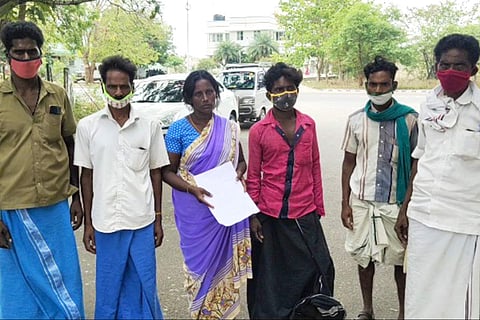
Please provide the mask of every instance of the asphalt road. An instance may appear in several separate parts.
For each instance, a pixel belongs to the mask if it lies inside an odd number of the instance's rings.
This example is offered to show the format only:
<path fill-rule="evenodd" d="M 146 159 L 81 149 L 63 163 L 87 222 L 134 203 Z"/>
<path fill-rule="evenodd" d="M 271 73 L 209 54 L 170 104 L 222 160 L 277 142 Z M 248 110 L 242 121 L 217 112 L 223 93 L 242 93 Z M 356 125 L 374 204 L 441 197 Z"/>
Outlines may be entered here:
<path fill-rule="evenodd" d="M 345 231 L 340 220 L 340 206 L 341 200 L 340 177 L 343 154 L 340 149 L 347 117 L 352 112 L 363 107 L 366 100 L 366 94 L 360 90 L 318 90 L 302 87 L 296 107 L 313 117 L 317 125 L 317 132 L 320 148 L 325 203 L 327 215 L 322 222 L 336 269 L 335 295 L 346 307 L 349 318 L 354 318 L 361 309 L 362 305 L 356 265 L 350 257 L 345 253 L 344 246 Z M 174 220 L 169 187 L 165 185 L 163 198 L 164 226 L 165 237 L 162 245 L 157 251 L 157 274 L 159 293 L 165 319 L 189 319 L 187 299 L 183 287 L 183 260 L 179 245 L 179 239 Z M 397 317 L 398 305 L 393 275 L 393 267 L 377 266 L 374 284 L 374 306 L 376 318 L 392 319 Z M 95 256 L 86 252 L 81 241 L 83 230 L 76 232 L 83 277 L 86 314 L 89 319 L 93 317 L 95 289 Z M 426 90 L 416 91 L 397 91 L 394 96 L 402 103 L 409 105 L 418 110 L 420 103 L 424 99 Z M 241 142 L 248 157 L 248 125 L 242 125 Z M 239 319 L 248 318 L 244 299 Z"/>

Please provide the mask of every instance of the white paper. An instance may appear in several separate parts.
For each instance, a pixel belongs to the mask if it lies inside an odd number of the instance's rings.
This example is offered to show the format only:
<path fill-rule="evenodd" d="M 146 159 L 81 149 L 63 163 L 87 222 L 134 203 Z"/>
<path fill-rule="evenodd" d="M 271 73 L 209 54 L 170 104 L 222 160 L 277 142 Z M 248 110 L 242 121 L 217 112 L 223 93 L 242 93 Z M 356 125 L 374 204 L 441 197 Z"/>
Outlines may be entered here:
<path fill-rule="evenodd" d="M 213 215 L 219 223 L 225 226 L 230 226 L 243 220 L 251 215 L 259 212 L 258 208 L 249 196 L 244 190 L 242 183 L 236 180 L 236 173 L 231 162 L 226 162 L 218 167 L 194 176 L 197 185 L 205 189 L 211 193 L 213 197 L 206 197 L 205 200 L 215 208 L 209 208 Z"/>

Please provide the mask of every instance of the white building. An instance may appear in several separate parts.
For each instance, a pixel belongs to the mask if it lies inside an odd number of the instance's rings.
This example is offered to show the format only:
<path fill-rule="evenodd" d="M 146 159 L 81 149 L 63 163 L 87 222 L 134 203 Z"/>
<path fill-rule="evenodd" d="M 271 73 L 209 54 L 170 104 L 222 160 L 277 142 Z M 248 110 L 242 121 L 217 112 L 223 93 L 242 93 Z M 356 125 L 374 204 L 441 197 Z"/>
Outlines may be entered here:
<path fill-rule="evenodd" d="M 284 37 L 285 33 L 279 27 L 274 16 L 259 16 L 237 17 L 227 17 L 220 15 L 214 15 L 213 21 L 207 21 L 207 55 L 212 57 L 220 42 L 228 40 L 240 44 L 244 49 L 250 46 L 257 34 L 264 33 L 269 34 L 273 40 L 277 42 L 281 54 L 284 50 Z"/>

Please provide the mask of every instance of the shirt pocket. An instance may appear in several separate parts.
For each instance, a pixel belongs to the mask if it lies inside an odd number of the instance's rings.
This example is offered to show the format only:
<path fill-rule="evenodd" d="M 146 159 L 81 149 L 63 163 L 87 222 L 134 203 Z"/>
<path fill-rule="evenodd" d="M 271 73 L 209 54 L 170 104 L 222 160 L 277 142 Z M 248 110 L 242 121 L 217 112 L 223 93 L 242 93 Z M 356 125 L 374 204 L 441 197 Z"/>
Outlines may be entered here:
<path fill-rule="evenodd" d="M 55 142 L 61 139 L 62 137 L 61 132 L 62 116 L 59 114 L 46 114 L 45 117 L 42 128 L 43 135 L 45 140 L 48 142 Z"/>
<path fill-rule="evenodd" d="M 453 147 L 454 155 L 464 159 L 480 159 L 480 132 L 473 131 L 467 130 L 459 130 L 458 135 Z"/>
<path fill-rule="evenodd" d="M 295 156 L 295 162 L 298 164 L 302 165 L 311 164 L 312 162 L 312 144 L 308 142 L 304 141 L 305 142 L 299 142 L 295 148 L 294 150 Z"/>
<path fill-rule="evenodd" d="M 130 148 L 127 148 L 126 163 L 128 167 L 135 171 L 140 171 L 146 168 L 148 163 L 148 149 L 128 147 Z"/>

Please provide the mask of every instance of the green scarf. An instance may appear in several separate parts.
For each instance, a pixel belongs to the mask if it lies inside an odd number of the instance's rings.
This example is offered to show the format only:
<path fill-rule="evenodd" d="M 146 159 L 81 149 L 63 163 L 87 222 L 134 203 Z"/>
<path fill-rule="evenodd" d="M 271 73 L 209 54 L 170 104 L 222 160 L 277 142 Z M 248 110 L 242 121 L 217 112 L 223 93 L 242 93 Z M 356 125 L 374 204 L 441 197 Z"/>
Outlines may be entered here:
<path fill-rule="evenodd" d="M 405 117 L 408 113 L 416 113 L 415 110 L 407 106 L 400 104 L 393 98 L 394 104 L 385 110 L 381 112 L 376 113 L 371 110 L 371 101 L 368 101 L 364 109 L 369 119 L 378 122 L 395 120 L 398 151 L 397 182 L 397 190 L 396 195 L 398 205 L 399 204 L 403 203 L 410 177 L 411 168 L 410 141 L 409 133 Z"/>

